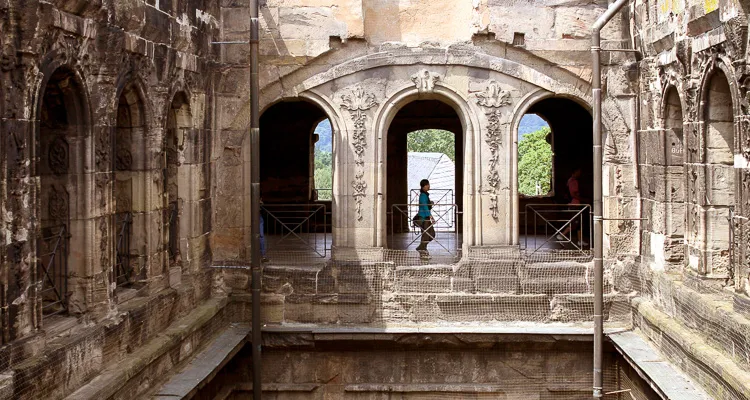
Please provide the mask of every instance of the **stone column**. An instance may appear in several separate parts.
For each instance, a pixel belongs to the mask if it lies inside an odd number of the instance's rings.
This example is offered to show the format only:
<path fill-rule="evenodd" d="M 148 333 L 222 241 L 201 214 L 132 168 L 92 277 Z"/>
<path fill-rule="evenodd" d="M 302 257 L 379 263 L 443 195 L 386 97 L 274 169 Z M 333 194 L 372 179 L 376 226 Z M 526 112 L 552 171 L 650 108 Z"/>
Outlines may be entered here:
<path fill-rule="evenodd" d="M 379 170 L 379 163 L 375 160 L 377 141 L 377 134 L 373 129 L 373 115 L 378 103 L 374 94 L 365 87 L 355 85 L 339 92 L 335 99 L 340 105 L 345 114 L 342 131 L 339 135 L 335 135 L 335 156 L 334 201 L 335 223 L 333 227 L 336 246 L 334 257 L 338 255 L 346 257 L 347 249 L 360 248 L 371 248 L 376 245 L 376 207 L 380 194 L 376 193 L 375 177 Z"/>
<path fill-rule="evenodd" d="M 513 99 L 511 85 L 493 80 L 476 85 L 482 88 L 476 96 L 475 102 L 481 126 L 477 131 L 474 139 L 476 143 L 474 149 L 467 149 L 467 160 L 472 159 L 470 152 L 478 151 L 473 157 L 474 164 L 480 171 L 481 179 L 477 189 L 481 205 L 477 216 L 466 216 L 466 221 L 477 221 L 481 226 L 480 237 L 476 238 L 476 246 L 504 246 L 513 244 L 513 230 L 518 228 L 513 224 L 513 197 L 518 193 L 512 193 L 511 188 L 517 186 L 511 184 L 511 179 L 517 179 L 511 168 L 514 163 L 513 144 L 512 123 Z M 467 230 L 472 228 L 469 222 Z"/>

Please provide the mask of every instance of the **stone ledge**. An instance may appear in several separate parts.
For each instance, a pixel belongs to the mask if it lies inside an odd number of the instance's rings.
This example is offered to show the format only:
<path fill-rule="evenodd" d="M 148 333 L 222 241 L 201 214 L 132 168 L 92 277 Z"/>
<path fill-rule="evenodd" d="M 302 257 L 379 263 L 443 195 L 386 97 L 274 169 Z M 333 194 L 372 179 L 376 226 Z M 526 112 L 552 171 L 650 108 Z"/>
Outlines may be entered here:
<path fill-rule="evenodd" d="M 741 399 L 750 398 L 750 371 L 744 369 L 731 360 L 721 352 L 706 343 L 704 339 L 698 334 L 680 324 L 675 324 L 673 318 L 657 309 L 653 303 L 643 298 L 638 298 L 633 301 L 633 305 L 636 311 L 635 324 L 666 357 L 674 365 L 696 381 L 714 398 L 733 399 Z"/>
<path fill-rule="evenodd" d="M 226 329 L 199 354 L 192 358 L 186 368 L 175 375 L 163 386 L 159 390 L 153 399 L 162 399 L 187 398 L 193 397 L 204 384 L 212 379 L 241 348 L 247 342 L 247 338 L 250 333 L 250 326 L 246 324 L 233 324 Z"/>
<path fill-rule="evenodd" d="M 107 367 L 91 381 L 70 395 L 67 399 L 79 399 L 83 398 L 100 399 L 109 399 L 117 396 L 133 379 L 137 377 L 150 366 L 165 361 L 164 357 L 172 358 L 176 356 L 177 360 L 171 360 L 173 365 L 185 360 L 198 348 L 206 343 L 186 343 L 192 338 L 191 336 L 203 328 L 225 308 L 228 299 L 213 299 L 207 300 L 186 316 L 174 322 L 163 332 L 139 348 L 125 359 L 118 363 Z"/>
<path fill-rule="evenodd" d="M 709 400 L 710 398 L 700 387 L 681 372 L 675 369 L 671 363 L 662 359 L 662 354 L 652 346 L 638 333 L 634 331 L 628 331 L 607 335 L 614 344 L 617 349 L 638 373 L 641 377 L 650 382 L 652 388 L 656 389 L 663 398 L 685 400 Z"/>
<path fill-rule="evenodd" d="M 653 287 L 652 302 L 658 306 L 661 311 L 680 321 L 685 328 L 692 330 L 702 337 L 704 341 L 724 352 L 725 356 L 734 360 L 745 368 L 750 368 L 750 320 L 742 314 L 735 312 L 730 292 L 725 291 L 715 292 L 711 294 L 700 293 L 693 288 L 690 280 L 681 281 L 679 276 L 660 274 L 653 279 Z"/>

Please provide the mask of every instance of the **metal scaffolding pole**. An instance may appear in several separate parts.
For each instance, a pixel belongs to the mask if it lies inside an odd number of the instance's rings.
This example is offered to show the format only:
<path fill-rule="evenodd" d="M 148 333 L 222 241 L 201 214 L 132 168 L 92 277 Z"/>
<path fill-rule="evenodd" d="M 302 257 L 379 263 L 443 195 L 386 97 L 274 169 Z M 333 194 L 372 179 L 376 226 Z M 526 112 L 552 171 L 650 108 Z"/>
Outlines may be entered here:
<path fill-rule="evenodd" d="M 594 195 L 593 203 L 594 257 L 594 336 L 593 399 L 599 399 L 603 397 L 603 269 L 603 216 L 602 193 L 603 160 L 602 153 L 602 124 L 601 111 L 602 105 L 601 82 L 601 30 L 630 0 L 617 0 L 599 17 L 592 27 L 592 44 L 591 49 L 593 61 L 592 78 L 593 113 Z"/>
<path fill-rule="evenodd" d="M 251 246 L 251 270 L 252 318 L 252 336 L 251 341 L 252 345 L 253 383 L 253 399 L 258 400 L 262 399 L 261 364 L 261 354 L 262 342 L 260 316 L 261 266 L 260 241 L 260 158 L 259 145 L 260 141 L 259 132 L 259 37 L 259 0 L 250 0 L 250 102 L 251 108 L 250 134 L 251 158 L 251 235 L 252 239 Z"/>

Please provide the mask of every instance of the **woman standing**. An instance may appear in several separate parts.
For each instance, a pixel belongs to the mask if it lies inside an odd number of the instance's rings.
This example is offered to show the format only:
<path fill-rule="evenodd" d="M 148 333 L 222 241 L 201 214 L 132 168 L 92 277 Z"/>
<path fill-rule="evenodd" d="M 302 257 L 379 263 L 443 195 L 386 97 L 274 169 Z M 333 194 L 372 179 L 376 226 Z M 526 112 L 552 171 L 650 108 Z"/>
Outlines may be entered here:
<path fill-rule="evenodd" d="M 420 191 L 418 212 L 417 217 L 422 234 L 421 235 L 420 245 L 416 248 L 422 258 L 426 258 L 430 256 L 427 250 L 427 244 L 435 238 L 434 220 L 431 214 L 431 211 L 433 204 L 429 197 L 430 184 L 427 179 L 420 180 Z"/>

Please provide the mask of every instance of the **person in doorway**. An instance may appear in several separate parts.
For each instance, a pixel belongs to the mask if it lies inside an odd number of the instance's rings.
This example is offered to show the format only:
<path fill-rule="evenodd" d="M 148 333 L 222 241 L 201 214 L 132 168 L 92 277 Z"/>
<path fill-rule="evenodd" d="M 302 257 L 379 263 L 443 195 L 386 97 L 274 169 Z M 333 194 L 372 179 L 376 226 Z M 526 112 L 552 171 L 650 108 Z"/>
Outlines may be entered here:
<path fill-rule="evenodd" d="M 568 204 L 576 206 L 584 204 L 584 199 L 581 197 L 579 181 L 582 173 L 582 168 L 576 168 L 571 175 L 566 184 L 569 198 Z M 576 233 L 576 237 L 581 245 L 587 245 L 582 241 L 581 232 L 579 224 L 579 218 L 575 218 L 569 222 L 563 231 L 557 235 L 557 240 L 562 241 L 572 241 L 572 234 Z"/>
<path fill-rule="evenodd" d="M 421 234 L 420 243 L 417 250 L 422 258 L 429 258 L 429 253 L 427 247 L 428 243 L 435 238 L 434 219 L 431 214 L 433 203 L 430 199 L 429 195 L 430 185 L 427 179 L 420 180 L 420 191 L 418 212 L 417 217 L 418 225 L 422 233 Z"/>

